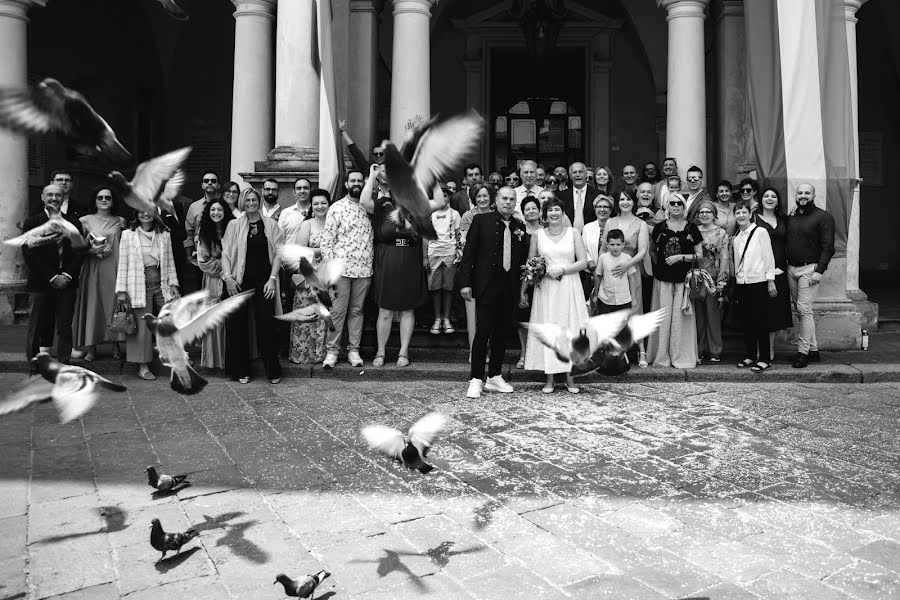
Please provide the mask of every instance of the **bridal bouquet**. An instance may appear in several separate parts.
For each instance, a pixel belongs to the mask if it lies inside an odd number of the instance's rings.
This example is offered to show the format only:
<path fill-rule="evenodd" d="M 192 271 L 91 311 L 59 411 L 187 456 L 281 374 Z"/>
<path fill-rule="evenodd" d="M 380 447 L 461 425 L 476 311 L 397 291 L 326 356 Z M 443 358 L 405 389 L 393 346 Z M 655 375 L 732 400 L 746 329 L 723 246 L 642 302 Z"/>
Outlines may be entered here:
<path fill-rule="evenodd" d="M 538 255 L 527 260 L 522 269 L 521 279 L 525 281 L 530 285 L 534 285 L 539 286 L 541 279 L 545 276 L 547 268 L 546 259 L 542 256 Z"/>

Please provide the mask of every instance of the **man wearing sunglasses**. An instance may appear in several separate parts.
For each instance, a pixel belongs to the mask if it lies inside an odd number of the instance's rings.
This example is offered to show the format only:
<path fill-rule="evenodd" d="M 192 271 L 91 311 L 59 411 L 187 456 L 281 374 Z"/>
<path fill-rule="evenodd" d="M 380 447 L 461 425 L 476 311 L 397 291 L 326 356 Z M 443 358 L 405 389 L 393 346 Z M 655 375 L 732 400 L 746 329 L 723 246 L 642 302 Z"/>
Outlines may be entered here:
<path fill-rule="evenodd" d="M 711 200 L 707 191 L 703 184 L 703 173 L 699 166 L 693 165 L 688 169 L 686 180 L 687 186 L 687 190 L 684 194 L 686 206 L 686 218 L 689 223 L 698 224 L 697 217 L 697 211 L 703 200 Z"/>
<path fill-rule="evenodd" d="M 190 204 L 184 218 L 184 235 L 183 246 L 192 266 L 184 269 L 190 271 L 193 279 L 197 281 L 202 281 L 202 275 L 198 266 L 194 241 L 206 203 L 213 199 L 219 198 L 220 181 L 218 175 L 211 171 L 205 171 L 201 180 L 201 187 L 204 196 Z M 183 281 L 181 288 L 184 293 L 195 291 L 190 285 Z M 173 256 L 177 263 L 179 256 Z M 179 272 L 179 277 L 183 274 Z"/>

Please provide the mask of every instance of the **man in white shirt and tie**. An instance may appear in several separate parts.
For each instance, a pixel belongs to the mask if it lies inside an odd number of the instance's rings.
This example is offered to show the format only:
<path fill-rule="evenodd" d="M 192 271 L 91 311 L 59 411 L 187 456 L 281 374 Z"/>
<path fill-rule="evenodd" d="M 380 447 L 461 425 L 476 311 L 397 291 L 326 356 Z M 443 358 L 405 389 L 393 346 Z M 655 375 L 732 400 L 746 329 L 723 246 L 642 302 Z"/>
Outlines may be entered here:
<path fill-rule="evenodd" d="M 583 163 L 577 162 L 571 165 L 569 171 L 570 186 L 564 191 L 558 192 L 558 196 L 563 205 L 564 212 L 574 226 L 580 234 L 586 224 L 597 219 L 593 206 L 593 201 L 599 193 L 596 188 L 588 184 L 586 179 L 587 169 Z"/>
<path fill-rule="evenodd" d="M 544 190 L 537 183 L 537 163 L 532 160 L 525 160 L 520 164 L 519 171 L 522 178 L 522 185 L 515 188 L 516 198 L 516 204 L 514 214 L 519 220 L 524 220 L 521 210 L 521 205 L 525 198 L 530 195 L 537 197 Z"/>

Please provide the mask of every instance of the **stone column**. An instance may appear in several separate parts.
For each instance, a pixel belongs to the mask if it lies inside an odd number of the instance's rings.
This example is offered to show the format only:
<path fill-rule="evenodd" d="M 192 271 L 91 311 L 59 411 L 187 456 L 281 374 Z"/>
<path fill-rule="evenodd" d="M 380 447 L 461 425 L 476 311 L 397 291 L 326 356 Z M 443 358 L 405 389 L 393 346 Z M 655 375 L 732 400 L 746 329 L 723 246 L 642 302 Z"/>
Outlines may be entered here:
<path fill-rule="evenodd" d="M 350 0 L 350 22 L 349 69 L 348 131 L 365 156 L 369 156 L 371 148 L 379 142 L 374 139 L 375 130 L 377 79 L 376 80 L 378 50 L 377 43 L 377 23 L 375 2 L 371 0 Z"/>
<path fill-rule="evenodd" d="M 718 64 L 717 82 L 718 108 L 718 158 L 719 172 L 726 178 L 733 182 L 739 181 L 743 176 L 742 167 L 748 161 L 747 150 L 748 146 L 752 148 L 752 141 L 748 145 L 748 138 L 751 138 L 747 94 L 745 40 L 743 0 L 722 0 L 720 12 L 718 16 L 717 46 Z M 713 184 L 708 178 L 706 183 Z"/>
<path fill-rule="evenodd" d="M 276 74 L 275 99 L 275 144 L 279 147 L 317 147 L 319 142 L 319 79 L 314 62 L 317 52 L 315 45 L 317 39 L 315 5 L 312 0 L 290 0 L 278 2 L 277 9 Z"/>
<path fill-rule="evenodd" d="M 235 43 L 230 175 L 231 181 L 244 182 L 239 173 L 252 170 L 255 161 L 263 158 L 273 145 L 273 102 L 272 59 L 273 29 L 276 5 L 275 0 L 232 0 L 235 6 Z"/>
<path fill-rule="evenodd" d="M 844 0 L 846 23 L 846 29 L 850 77 L 851 102 L 855 155 L 855 164 L 857 175 L 859 172 L 858 105 L 856 24 L 857 20 L 856 14 L 859 9 L 867 0 Z M 847 248 L 847 271 L 846 286 L 848 297 L 855 301 L 864 301 L 868 298 L 859 288 L 860 226 L 860 190 L 858 184 L 853 193 L 848 231 Z"/>
<path fill-rule="evenodd" d="M 28 142 L 25 136 L 0 129 L 0 180 L 3 184 L 0 188 L 0 239 L 8 239 L 23 233 L 21 228 L 28 212 Z M 23 87 L 27 85 L 27 10 L 35 5 L 44 6 L 47 0 L 5 0 L 0 3 L 0 40 L 4 40 L 0 48 L 0 87 Z M 27 274 L 21 249 L 0 244 L 0 323 L 10 323 L 14 322 L 15 294 L 24 293 Z"/>
<path fill-rule="evenodd" d="M 666 154 L 677 159 L 682 179 L 689 165 L 697 165 L 706 172 L 706 129 L 704 19 L 709 0 L 657 0 L 659 6 L 667 10 L 668 36 Z"/>
<path fill-rule="evenodd" d="M 408 123 L 419 119 L 426 120 L 431 116 L 430 101 L 430 10 L 434 0 L 393 0 L 393 40 L 390 139 L 398 145 L 404 140 Z"/>

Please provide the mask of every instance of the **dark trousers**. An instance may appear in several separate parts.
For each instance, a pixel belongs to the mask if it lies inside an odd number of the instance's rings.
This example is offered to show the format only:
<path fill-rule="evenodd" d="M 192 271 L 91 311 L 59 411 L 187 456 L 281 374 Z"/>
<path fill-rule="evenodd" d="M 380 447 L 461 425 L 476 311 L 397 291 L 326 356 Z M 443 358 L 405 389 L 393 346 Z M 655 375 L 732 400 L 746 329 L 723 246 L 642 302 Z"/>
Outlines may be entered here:
<path fill-rule="evenodd" d="M 54 334 L 54 324 L 57 337 L 57 356 L 59 361 L 69 361 L 73 345 L 72 325 L 76 298 L 76 289 L 73 285 L 59 290 L 55 289 L 43 292 L 30 292 L 31 307 L 26 340 L 26 356 L 29 360 L 37 354 L 40 346 L 48 347 L 52 345 Z"/>
<path fill-rule="evenodd" d="M 768 305 L 769 299 L 767 282 L 749 284 L 739 284 L 735 286 L 735 294 L 738 304 L 741 308 L 745 348 L 745 358 L 762 361 L 768 363 L 770 355 L 768 324 Z"/>
<path fill-rule="evenodd" d="M 642 296 L 643 314 L 649 314 L 652 310 L 652 301 L 654 281 L 653 276 L 641 275 L 642 288 L 643 292 Z"/>
<path fill-rule="evenodd" d="M 488 373 L 489 378 L 501 374 L 508 336 L 511 331 L 516 304 L 512 281 L 507 275 L 497 275 L 489 284 L 487 288 L 476 301 L 476 331 L 472 346 L 471 361 L 471 379 L 483 379 L 485 374 L 485 363 L 488 341 L 491 340 L 491 352 Z"/>
<path fill-rule="evenodd" d="M 275 311 L 275 302 L 280 302 L 280 298 L 266 299 L 263 294 L 264 282 L 250 282 L 246 281 L 241 284 L 241 290 L 256 289 L 252 299 L 244 304 L 226 323 L 226 370 L 233 378 L 238 379 L 250 376 L 249 319 L 250 311 L 253 311 L 258 351 L 263 361 L 265 374 L 268 379 L 281 378 L 281 369 L 279 358 L 278 336 L 276 332 Z"/>

